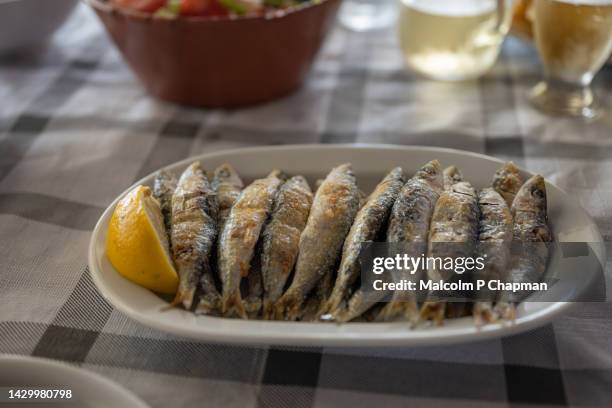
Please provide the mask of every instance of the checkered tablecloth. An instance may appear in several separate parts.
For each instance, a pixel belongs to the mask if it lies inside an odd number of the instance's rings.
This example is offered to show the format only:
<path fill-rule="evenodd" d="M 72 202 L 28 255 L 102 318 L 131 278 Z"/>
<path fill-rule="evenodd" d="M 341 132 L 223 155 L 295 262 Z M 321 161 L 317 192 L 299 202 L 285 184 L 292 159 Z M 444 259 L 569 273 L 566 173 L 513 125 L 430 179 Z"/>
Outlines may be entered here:
<path fill-rule="evenodd" d="M 39 356 L 71 362 L 121 383 L 154 407 L 389 407 L 612 406 L 612 307 L 607 303 L 580 304 L 551 325 L 514 337 L 465 345 L 419 348 L 369 348 L 365 349 L 256 347 L 209 344 L 176 337 L 144 327 L 115 310 L 98 294 L 87 268 L 87 246 L 94 223 L 113 198 L 130 184 L 159 167 L 194 154 L 244 146 L 301 143 L 385 143 L 445 146 L 479 152 L 514 161 L 565 188 L 594 217 L 608 242 L 612 237 L 612 117 L 594 125 L 543 116 L 529 108 L 525 94 L 540 76 L 537 58 L 531 49 L 515 40 L 509 40 L 495 69 L 481 80 L 458 84 L 425 81 L 404 70 L 393 31 L 359 35 L 337 28 L 330 36 L 303 90 L 284 100 L 235 112 L 184 109 L 150 99 L 131 73 L 91 12 L 82 5 L 44 53 L 0 58 L 0 352 Z M 612 67 L 605 68 L 596 79 L 597 92 L 612 106 Z M 606 270 L 609 281 L 612 266 L 608 260 Z"/>

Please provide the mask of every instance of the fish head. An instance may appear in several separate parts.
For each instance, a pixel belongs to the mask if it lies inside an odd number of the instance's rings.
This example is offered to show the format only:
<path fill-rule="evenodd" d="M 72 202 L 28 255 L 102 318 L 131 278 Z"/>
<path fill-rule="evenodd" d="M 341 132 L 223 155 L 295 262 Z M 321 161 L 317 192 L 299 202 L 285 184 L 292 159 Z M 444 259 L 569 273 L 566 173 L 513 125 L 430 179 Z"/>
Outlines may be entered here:
<path fill-rule="evenodd" d="M 437 190 L 441 190 L 443 185 L 442 170 L 440 162 L 437 160 L 432 160 L 420 168 L 415 175 L 415 177 L 425 180 L 427 182 Z"/>
<path fill-rule="evenodd" d="M 519 168 L 512 162 L 507 162 L 494 174 L 493 185 L 497 187 L 503 191 L 516 191 L 516 189 L 524 183 L 524 179 Z"/>

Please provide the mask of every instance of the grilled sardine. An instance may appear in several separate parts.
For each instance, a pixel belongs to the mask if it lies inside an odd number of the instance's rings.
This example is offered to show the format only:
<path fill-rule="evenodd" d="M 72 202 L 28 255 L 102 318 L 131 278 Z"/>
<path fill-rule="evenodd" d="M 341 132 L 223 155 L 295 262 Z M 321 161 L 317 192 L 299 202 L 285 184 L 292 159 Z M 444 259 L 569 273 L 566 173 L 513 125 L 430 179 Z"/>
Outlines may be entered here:
<path fill-rule="evenodd" d="M 344 164 L 332 170 L 316 193 L 306 226 L 300 238 L 298 258 L 296 262 L 295 275 L 290 287 L 277 303 L 276 308 L 276 316 L 283 316 L 290 320 L 294 320 L 300 315 L 300 307 L 311 290 L 315 287 L 319 280 L 332 271 L 341 254 L 343 244 L 359 208 L 359 191 L 356 184 L 356 180 L 350 164 Z"/>
<path fill-rule="evenodd" d="M 460 182 L 453 185 L 442 193 L 435 207 L 430 226 L 427 258 L 437 258 L 441 259 L 448 258 L 473 257 L 478 236 L 479 216 L 479 211 L 476 192 L 468 182 Z M 426 320 L 431 319 L 438 324 L 442 324 L 447 303 L 436 298 L 441 294 L 430 293 L 428 299 L 421 309 L 421 318 Z M 455 272 L 440 268 L 435 265 L 427 270 L 427 275 L 430 280 L 437 282 L 442 281 L 447 282 L 456 279 Z"/>
<path fill-rule="evenodd" d="M 547 198 L 545 182 L 542 176 L 536 175 L 526 181 L 515 196 L 511 210 L 514 221 L 513 232 L 513 241 L 521 246 L 520 253 L 511 257 L 510 264 L 510 269 L 507 279 L 508 283 L 536 283 L 541 281 L 545 272 L 549 254 L 548 243 L 552 242 L 552 233 L 548 225 L 547 206 Z M 505 319 L 514 320 L 514 304 L 521 302 L 527 294 L 514 292 L 502 292 L 500 301 L 496 306 L 496 311 Z"/>
<path fill-rule="evenodd" d="M 268 177 L 255 181 L 244 189 L 234 204 L 226 221 L 218 246 L 218 265 L 223 287 L 222 308 L 222 313 L 227 316 L 236 314 L 243 318 L 247 318 L 240 291 L 240 283 L 243 277 L 248 276 L 255 247 L 258 241 L 262 229 L 272 209 L 274 198 L 282 182 L 279 171 L 273 171 Z"/>
<path fill-rule="evenodd" d="M 435 206 L 443 189 L 443 180 L 440 163 L 435 160 L 428 163 L 419 170 L 413 178 L 409 180 L 403 188 L 398 199 L 394 204 L 387 233 L 387 243 L 406 243 L 406 250 L 411 252 L 406 255 L 416 258 L 426 253 L 430 223 Z M 384 306 L 378 318 L 380 320 L 406 319 L 413 323 L 417 323 L 419 315 L 416 292 L 410 291 L 398 291 L 393 294 L 391 302 Z M 420 270 L 413 273 L 403 274 L 397 278 L 410 280 L 418 283 L 422 278 L 424 271 Z M 458 173 L 457 169 L 445 173 L 445 177 L 452 181 Z"/>
<path fill-rule="evenodd" d="M 207 285 L 208 281 L 212 282 L 212 274 L 210 266 L 210 257 L 217 236 L 216 221 L 218 210 L 216 199 L 206 176 L 202 170 L 199 162 L 195 162 L 184 171 L 179 180 L 172 199 L 171 226 L 171 243 L 173 258 L 180 278 L 178 291 L 174 303 L 180 303 L 189 311 L 192 307 L 199 280 L 203 281 L 201 297 L 201 301 L 207 303 L 211 310 L 218 307 L 219 295 L 214 285 Z"/>
<path fill-rule="evenodd" d="M 512 237 L 512 215 L 506 202 L 502 196 L 492 188 L 486 188 L 478 193 L 478 203 L 481 216 L 479 226 L 479 235 L 477 251 L 477 256 L 484 259 L 485 266 L 482 271 L 474 270 L 474 278 L 486 281 L 500 280 L 504 282 L 507 271 Z M 497 297 L 497 293 L 489 291 L 485 287 L 478 292 L 473 311 L 474 320 L 477 326 L 490 322 L 495 321 L 497 317 L 493 310 L 493 303 Z"/>
<path fill-rule="evenodd" d="M 358 213 L 343 246 L 342 258 L 332 293 L 329 299 L 323 306 L 319 312 L 320 315 L 336 310 L 347 295 L 350 288 L 360 274 L 359 261 L 362 246 L 364 242 L 372 241 L 376 238 L 387 221 L 392 208 L 405 181 L 403 170 L 398 167 L 390 172 L 378 185 Z"/>
<path fill-rule="evenodd" d="M 313 194 L 305 178 L 301 176 L 295 176 L 282 185 L 276 197 L 270 221 L 266 226 L 262 235 L 263 251 L 261 263 L 264 289 L 264 318 L 273 318 L 273 305 L 281 295 L 288 277 L 294 267 L 299 248 L 300 236 L 305 227 L 313 200 Z"/>

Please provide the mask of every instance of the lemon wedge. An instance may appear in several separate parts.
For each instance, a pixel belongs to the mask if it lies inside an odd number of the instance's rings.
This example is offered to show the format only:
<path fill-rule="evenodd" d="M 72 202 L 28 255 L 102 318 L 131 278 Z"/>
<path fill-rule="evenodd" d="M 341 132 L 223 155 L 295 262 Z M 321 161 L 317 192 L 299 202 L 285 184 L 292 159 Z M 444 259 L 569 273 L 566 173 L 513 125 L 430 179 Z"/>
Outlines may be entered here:
<path fill-rule="evenodd" d="M 179 279 L 172 262 L 169 249 L 169 244 L 159 203 L 152 195 L 151 188 L 144 186 L 138 186 L 131 191 L 117 203 L 109 225 L 106 246 L 106 253 L 111 263 L 122 276 L 135 283 L 158 293 L 167 294 L 175 294 L 177 290 Z"/>

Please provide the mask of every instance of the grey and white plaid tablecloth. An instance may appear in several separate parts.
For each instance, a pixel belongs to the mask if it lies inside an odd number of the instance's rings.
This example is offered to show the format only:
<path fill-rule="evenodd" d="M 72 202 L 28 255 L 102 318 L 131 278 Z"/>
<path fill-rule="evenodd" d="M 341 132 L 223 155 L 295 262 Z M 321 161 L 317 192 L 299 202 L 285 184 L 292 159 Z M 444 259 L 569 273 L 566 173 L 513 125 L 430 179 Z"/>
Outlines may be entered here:
<path fill-rule="evenodd" d="M 38 356 L 68 361 L 117 381 L 155 407 L 323 407 L 420 406 L 424 407 L 529 406 L 612 406 L 612 307 L 608 302 L 579 305 L 547 327 L 513 337 L 467 345 L 421 348 L 370 348 L 366 349 L 247 347 L 200 343 L 152 330 L 125 317 L 100 297 L 87 270 L 86 250 L 93 224 L 110 201 L 131 183 L 159 167 L 194 154 L 244 146 L 298 143 L 389 143 L 445 146 L 484 153 L 515 161 L 534 172 L 539 172 L 572 194 L 595 219 L 608 242 L 612 237 L 612 118 L 591 126 L 567 120 L 549 118 L 532 111 L 526 102 L 526 92 L 540 76 L 536 54 L 526 46 L 510 39 L 495 69 L 479 81 L 457 84 L 438 83 L 419 79 L 404 70 L 393 31 L 359 35 L 337 28 L 328 40 L 304 89 L 285 100 L 235 112 L 184 109 L 153 100 L 145 94 L 89 10 L 82 6 L 45 51 L 37 56 L 13 56 L 0 58 L 0 352 Z M 612 106 L 612 67 L 605 68 L 596 79 L 597 92 Z M 606 266 L 608 286 L 612 271 L 609 259 Z"/>

